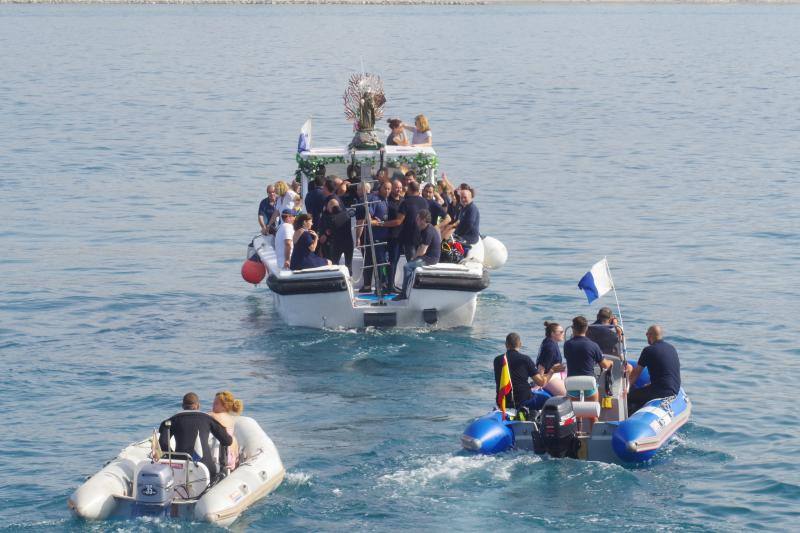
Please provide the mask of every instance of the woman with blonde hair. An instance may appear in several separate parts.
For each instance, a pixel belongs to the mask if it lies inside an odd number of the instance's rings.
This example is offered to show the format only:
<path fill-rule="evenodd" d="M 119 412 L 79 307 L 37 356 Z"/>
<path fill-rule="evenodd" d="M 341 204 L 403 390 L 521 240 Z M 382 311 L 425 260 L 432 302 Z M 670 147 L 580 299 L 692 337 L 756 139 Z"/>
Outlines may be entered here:
<path fill-rule="evenodd" d="M 223 391 L 216 394 L 213 401 L 212 410 L 209 414 L 224 427 L 233 440 L 232 444 L 228 447 L 227 462 L 227 468 L 232 470 L 237 467 L 239 453 L 238 442 L 234 435 L 234 430 L 237 416 L 241 414 L 243 410 L 243 401 L 236 399 L 230 391 Z"/>
<path fill-rule="evenodd" d="M 271 224 L 276 221 L 279 226 L 282 221 L 280 215 L 284 209 L 294 209 L 295 205 L 295 199 L 300 196 L 293 191 L 285 181 L 280 180 L 275 183 L 275 191 L 277 196 L 275 204 L 275 210 L 272 215 Z"/>
<path fill-rule="evenodd" d="M 413 132 L 411 143 L 412 146 L 432 146 L 432 133 L 427 118 L 421 114 L 415 117 L 415 127 L 413 127 L 403 124 L 403 127 L 408 130 Z"/>

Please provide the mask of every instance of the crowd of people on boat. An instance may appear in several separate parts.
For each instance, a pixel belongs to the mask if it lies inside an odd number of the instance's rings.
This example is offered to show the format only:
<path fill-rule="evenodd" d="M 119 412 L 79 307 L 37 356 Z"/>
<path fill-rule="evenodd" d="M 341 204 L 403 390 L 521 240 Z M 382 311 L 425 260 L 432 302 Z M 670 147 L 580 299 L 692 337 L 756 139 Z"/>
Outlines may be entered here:
<path fill-rule="evenodd" d="M 360 170 L 350 165 L 347 179 L 326 172 L 321 166 L 311 181 L 305 199 L 300 196 L 300 184 L 294 180 L 291 184 L 281 180 L 267 186 L 267 196 L 259 204 L 258 221 L 263 235 L 274 235 L 277 264 L 280 269 L 300 270 L 339 263 L 342 257 L 351 275 L 354 250 L 361 249 L 364 260 L 362 293 L 373 292 L 373 284 L 380 284 L 383 293 L 398 292 L 397 301 L 407 297 L 408 284 L 416 267 L 444 262 L 458 262 L 480 238 L 480 213 L 474 201 L 476 190 L 465 182 L 455 188 L 444 173 L 437 183 L 420 183 L 415 172 L 405 167 L 380 169 L 368 179 L 361 179 Z M 404 287 L 396 288 L 393 282 L 401 256 L 405 258 Z M 417 118 L 417 127 L 428 127 L 423 115 Z M 379 279 L 373 281 L 373 265 L 378 265 Z"/>
<path fill-rule="evenodd" d="M 229 390 L 216 393 L 210 412 L 200 412 L 200 400 L 197 394 L 193 392 L 186 393 L 182 399 L 182 410 L 161 423 L 158 432 L 160 450 L 188 454 L 194 461 L 202 463 L 207 467 L 212 479 L 228 470 L 234 470 L 239 462 L 239 447 L 234 434 L 236 419 L 244 410 L 243 402 L 235 397 Z M 209 436 L 213 436 L 223 446 L 227 448 L 227 453 L 215 456 L 211 449 Z"/>
<path fill-rule="evenodd" d="M 599 401 L 599 394 L 596 388 L 592 391 L 569 391 L 565 388 L 564 379 L 571 376 L 595 376 L 596 369 L 605 370 L 610 369 L 614 363 L 604 355 L 621 356 L 624 333 L 610 308 L 604 306 L 598 312 L 596 321 L 592 324 L 582 315 L 572 319 L 572 339 L 564 340 L 565 328 L 555 322 L 545 322 L 545 335 L 540 345 L 536 359 L 520 352 L 522 341 L 518 333 L 509 333 L 505 342 L 506 352 L 494 358 L 495 391 L 500 392 L 502 370 L 506 360 L 509 368 L 512 392 L 506 395 L 506 405 L 515 408 L 535 408 L 533 391 L 543 389 L 553 396 L 567 396 L 574 400 L 580 399 L 582 392 L 584 401 Z M 628 362 L 623 370 L 628 375 L 628 384 L 635 384 L 645 368 L 649 371 L 650 384 L 627 391 L 628 412 L 632 414 L 650 400 L 677 395 L 681 385 L 680 364 L 677 352 L 673 346 L 664 340 L 663 328 L 654 324 L 646 330 L 648 346 L 643 349 L 635 367 Z M 563 342 L 563 357 L 560 346 Z"/>

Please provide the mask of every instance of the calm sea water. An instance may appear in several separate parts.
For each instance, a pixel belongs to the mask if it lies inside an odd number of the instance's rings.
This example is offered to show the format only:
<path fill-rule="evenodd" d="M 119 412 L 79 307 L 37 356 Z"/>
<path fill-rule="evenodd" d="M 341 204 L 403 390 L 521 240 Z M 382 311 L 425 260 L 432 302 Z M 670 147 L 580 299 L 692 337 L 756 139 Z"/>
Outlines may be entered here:
<path fill-rule="evenodd" d="M 800 434 L 797 423 L 798 313 L 800 125 L 800 6 L 560 6 L 336 7 L 0 6 L 0 344 L 4 444 L 0 457 L 0 523 L 8 530 L 171 530 L 177 524 L 139 521 L 90 525 L 70 518 L 64 502 L 75 487 L 121 449 L 175 411 L 181 394 L 195 389 L 208 405 L 215 390 L 232 389 L 277 442 L 289 474 L 280 490 L 248 511 L 232 529 L 319 530 L 653 529 L 684 530 L 795 529 L 800 519 Z M 462 330 L 358 333 L 295 329 L 282 326 L 266 290 L 242 283 L 239 270 L 266 182 L 291 175 L 296 134 L 306 116 L 314 116 L 316 144 L 343 145 L 351 132 L 340 107 L 347 78 L 363 64 L 384 77 L 390 116 L 429 115 L 443 167 L 453 179 L 476 185 L 484 231 L 506 242 L 511 259 L 480 298 L 474 327 Z M 684 385 L 694 401 L 693 419 L 653 463 L 636 469 L 511 453 L 489 458 L 461 453 L 458 438 L 467 421 L 492 407 L 491 362 L 508 330 L 518 330 L 532 353 L 542 336 L 542 321 L 596 313 L 575 288 L 578 278 L 602 256 L 609 256 L 634 354 L 643 348 L 646 325 L 660 322 L 682 356 Z"/>

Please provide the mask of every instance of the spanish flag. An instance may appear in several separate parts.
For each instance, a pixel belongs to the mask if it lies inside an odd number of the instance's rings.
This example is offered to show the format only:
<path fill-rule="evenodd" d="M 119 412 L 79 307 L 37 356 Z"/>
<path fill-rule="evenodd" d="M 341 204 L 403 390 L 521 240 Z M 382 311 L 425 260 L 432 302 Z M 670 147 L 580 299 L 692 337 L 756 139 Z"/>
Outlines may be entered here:
<path fill-rule="evenodd" d="M 500 407 L 503 419 L 506 419 L 506 396 L 513 391 L 510 377 L 510 373 L 507 358 L 507 354 L 503 354 L 503 364 L 500 375 L 498 387 L 497 400 L 497 405 Z"/>

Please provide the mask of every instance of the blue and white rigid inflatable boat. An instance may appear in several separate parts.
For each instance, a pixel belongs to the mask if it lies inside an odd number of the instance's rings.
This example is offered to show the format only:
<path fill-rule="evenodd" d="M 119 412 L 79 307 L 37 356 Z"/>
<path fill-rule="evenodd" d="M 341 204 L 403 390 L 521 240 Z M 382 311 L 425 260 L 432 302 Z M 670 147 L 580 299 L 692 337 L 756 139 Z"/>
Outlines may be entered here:
<path fill-rule="evenodd" d="M 615 363 L 609 371 L 604 371 L 597 380 L 594 376 L 579 376 L 567 378 L 565 383 L 567 390 L 591 391 L 594 387 L 600 391 L 600 402 L 574 401 L 566 397 L 552 397 L 545 391 L 534 391 L 536 409 L 523 418 L 513 409 L 506 409 L 506 417 L 497 409 L 475 420 L 468 425 L 461 438 L 463 449 L 482 454 L 496 454 L 514 449 L 529 450 L 554 457 L 569 457 L 613 463 L 640 463 L 651 459 L 689 419 L 691 412 L 691 401 L 682 388 L 676 396 L 653 400 L 631 415 L 627 415 L 626 397 L 622 392 L 628 388 L 622 372 L 624 363 L 618 356 L 605 355 Z M 592 426 L 588 418 L 598 418 Z M 637 385 L 644 386 L 640 380 Z"/>

